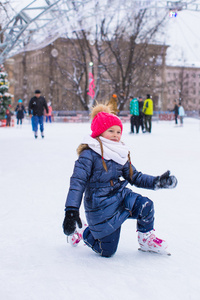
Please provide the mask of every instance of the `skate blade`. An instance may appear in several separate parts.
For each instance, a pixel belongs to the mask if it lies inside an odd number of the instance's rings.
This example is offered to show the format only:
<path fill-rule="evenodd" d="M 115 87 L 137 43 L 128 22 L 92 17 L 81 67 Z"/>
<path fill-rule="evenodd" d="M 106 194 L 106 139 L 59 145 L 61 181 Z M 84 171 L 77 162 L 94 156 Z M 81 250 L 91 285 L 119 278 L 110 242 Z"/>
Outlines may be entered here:
<path fill-rule="evenodd" d="M 166 251 L 161 251 L 159 252 L 151 250 L 144 250 L 140 248 L 138 248 L 139 251 L 144 252 L 156 254 L 163 255 L 171 256 L 171 253 L 170 253 Z"/>

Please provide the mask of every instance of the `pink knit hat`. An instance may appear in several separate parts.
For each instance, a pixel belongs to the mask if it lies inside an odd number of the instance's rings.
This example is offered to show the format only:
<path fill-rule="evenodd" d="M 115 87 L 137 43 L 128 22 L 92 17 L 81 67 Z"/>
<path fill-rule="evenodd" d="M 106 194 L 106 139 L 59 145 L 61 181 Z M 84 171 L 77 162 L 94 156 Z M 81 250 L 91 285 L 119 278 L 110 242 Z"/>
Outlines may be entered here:
<path fill-rule="evenodd" d="M 116 125 L 120 127 L 122 133 L 123 127 L 121 120 L 115 115 L 111 113 L 103 112 L 105 111 L 101 111 L 97 113 L 93 119 L 91 124 L 91 128 L 92 132 L 91 137 L 94 138 L 100 135 L 109 128 Z"/>

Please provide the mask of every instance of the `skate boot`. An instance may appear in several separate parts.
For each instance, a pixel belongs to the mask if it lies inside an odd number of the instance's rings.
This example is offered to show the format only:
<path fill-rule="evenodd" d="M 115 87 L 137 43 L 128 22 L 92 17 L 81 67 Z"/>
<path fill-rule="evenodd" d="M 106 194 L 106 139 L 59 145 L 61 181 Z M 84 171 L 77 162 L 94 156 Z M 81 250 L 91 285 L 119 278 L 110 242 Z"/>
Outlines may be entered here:
<path fill-rule="evenodd" d="M 81 220 L 82 224 L 82 228 L 78 228 L 78 225 L 74 233 L 70 235 L 69 235 L 67 239 L 71 246 L 76 247 L 83 238 L 83 233 L 86 228 L 87 226 L 88 228 L 88 226 L 85 221 Z"/>
<path fill-rule="evenodd" d="M 156 237 L 155 233 L 154 235 L 154 230 L 152 230 L 146 233 L 138 232 L 138 241 L 140 246 L 139 250 L 146 252 L 153 252 L 157 253 L 170 255 L 166 250 L 168 245 L 167 245 L 166 241 L 163 240 Z"/>

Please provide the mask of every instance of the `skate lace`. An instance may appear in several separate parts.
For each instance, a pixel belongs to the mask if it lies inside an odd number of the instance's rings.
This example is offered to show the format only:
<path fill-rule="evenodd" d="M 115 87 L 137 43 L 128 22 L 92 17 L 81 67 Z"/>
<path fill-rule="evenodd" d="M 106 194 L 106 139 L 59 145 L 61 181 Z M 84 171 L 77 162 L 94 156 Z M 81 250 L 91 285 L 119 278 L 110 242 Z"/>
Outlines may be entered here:
<path fill-rule="evenodd" d="M 147 243 L 149 246 L 154 246 L 154 247 L 158 246 L 161 247 L 162 245 L 163 240 L 158 238 L 153 234 L 148 238 Z"/>
<path fill-rule="evenodd" d="M 159 245 L 162 244 L 163 240 L 156 237 L 154 240 L 155 243 Z"/>

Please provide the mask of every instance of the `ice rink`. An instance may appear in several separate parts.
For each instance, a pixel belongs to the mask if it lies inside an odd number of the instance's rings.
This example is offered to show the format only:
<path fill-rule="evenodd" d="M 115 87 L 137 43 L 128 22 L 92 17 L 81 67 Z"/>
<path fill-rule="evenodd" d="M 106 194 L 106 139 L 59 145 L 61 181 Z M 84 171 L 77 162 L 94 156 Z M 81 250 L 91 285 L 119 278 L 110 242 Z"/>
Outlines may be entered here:
<path fill-rule="evenodd" d="M 45 138 L 38 137 L 35 141 L 29 122 L 25 121 L 22 127 L 0 128 L 0 197 L 1 201 L 0 218 L 1 227 L 0 238 L 0 299 L 5 300 L 111 300 L 132 299 L 141 300 L 145 299 L 152 300 L 195 300 L 199 299 L 200 289 L 200 257 L 199 253 L 200 245 L 200 198 L 199 194 L 200 154 L 200 120 L 185 118 L 183 127 L 174 125 L 174 121 L 165 121 L 153 122 L 152 134 L 129 135 L 130 127 L 129 123 L 124 124 L 124 130 L 122 139 L 130 149 L 131 153 L 132 164 L 139 170 L 146 174 L 159 175 L 168 170 L 178 178 L 177 189 L 152 191 L 129 187 L 154 201 L 155 209 L 155 227 L 157 236 L 168 241 L 171 257 L 139 252 L 137 244 L 136 220 L 127 220 L 122 227 L 121 237 L 117 253 L 111 258 L 102 258 L 82 243 L 74 249 L 68 244 L 62 230 L 62 224 L 64 216 L 64 205 L 74 164 L 77 157 L 76 149 L 84 136 L 90 133 L 90 123 L 59 123 L 45 124 Z M 84 209 L 81 205 L 81 215 L 84 219 Z"/>

